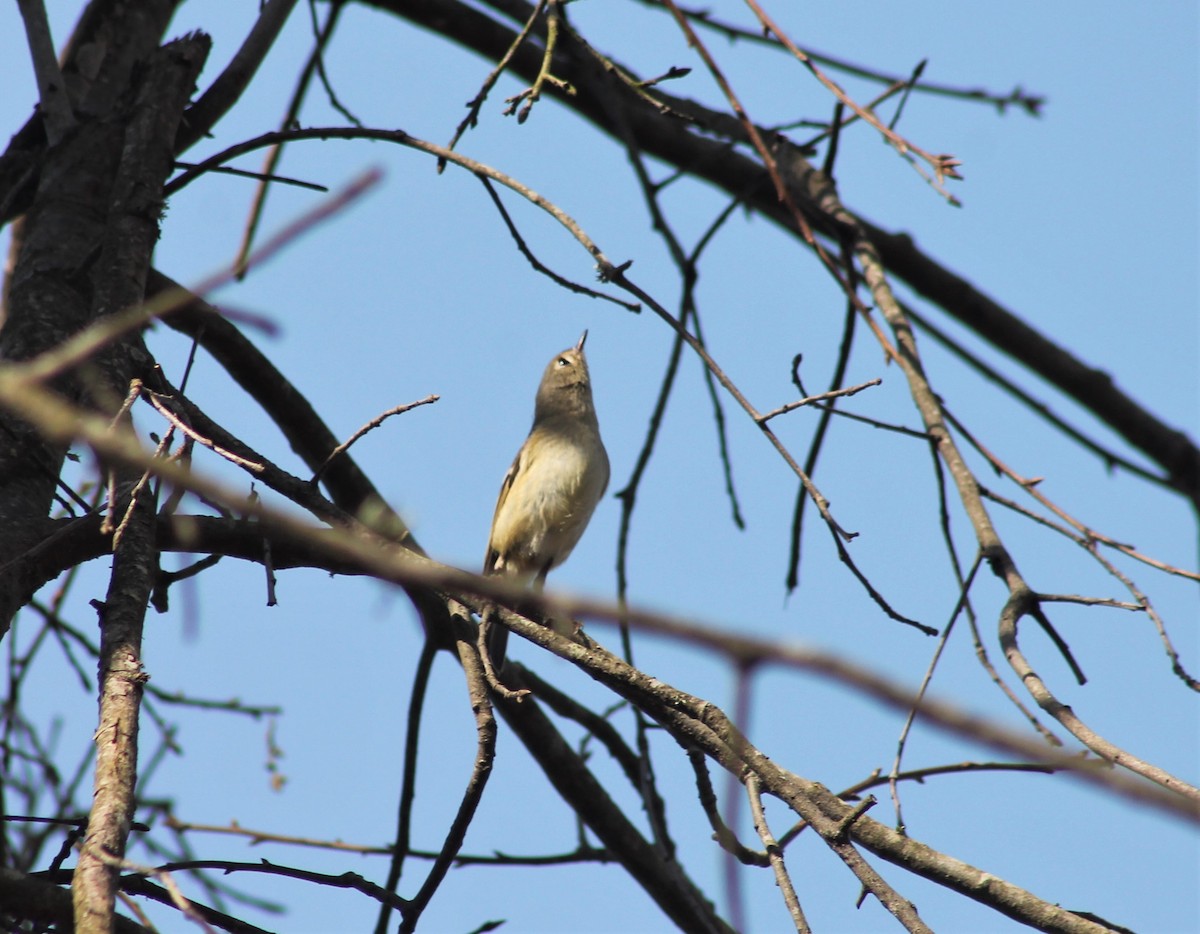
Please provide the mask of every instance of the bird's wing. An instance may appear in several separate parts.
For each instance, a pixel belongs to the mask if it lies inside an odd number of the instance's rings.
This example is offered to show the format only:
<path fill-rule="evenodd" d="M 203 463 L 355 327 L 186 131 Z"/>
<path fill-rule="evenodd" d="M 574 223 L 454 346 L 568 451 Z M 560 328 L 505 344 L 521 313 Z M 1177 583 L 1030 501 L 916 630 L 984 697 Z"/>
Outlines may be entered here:
<path fill-rule="evenodd" d="M 499 555 L 497 550 L 493 545 L 492 536 L 495 530 L 498 518 L 503 508 L 517 476 L 521 469 L 524 446 L 518 452 L 503 479 L 495 507 L 483 569 L 485 575 L 494 573 Z"/>

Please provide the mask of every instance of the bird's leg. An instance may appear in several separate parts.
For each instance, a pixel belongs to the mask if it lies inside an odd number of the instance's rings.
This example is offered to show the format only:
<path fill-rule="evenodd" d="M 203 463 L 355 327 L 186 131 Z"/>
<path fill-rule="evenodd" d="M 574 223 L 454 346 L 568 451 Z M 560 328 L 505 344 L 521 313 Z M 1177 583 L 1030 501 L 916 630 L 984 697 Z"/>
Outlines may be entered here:
<path fill-rule="evenodd" d="M 560 619 L 548 611 L 544 618 L 544 623 L 556 633 L 578 644 L 588 646 L 588 638 L 582 632 L 582 624 L 569 616 L 564 619 Z M 548 563 L 540 572 L 534 582 L 534 589 L 539 594 L 543 593 L 545 580 L 551 565 Z"/>

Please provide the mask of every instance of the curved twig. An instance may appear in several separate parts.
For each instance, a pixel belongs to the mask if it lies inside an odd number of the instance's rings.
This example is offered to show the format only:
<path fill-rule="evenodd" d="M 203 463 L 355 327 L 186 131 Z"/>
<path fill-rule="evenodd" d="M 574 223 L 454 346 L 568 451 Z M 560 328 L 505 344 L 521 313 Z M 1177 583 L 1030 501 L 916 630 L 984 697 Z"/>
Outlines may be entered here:
<path fill-rule="evenodd" d="M 397 831 L 385 887 L 389 893 L 396 894 L 406 855 L 410 852 L 411 814 L 416 792 L 416 776 L 421 720 L 433 665 L 438 648 L 433 639 L 426 636 L 415 670 L 408 708 L 403 771 L 397 822 Z M 388 905 L 381 905 L 375 930 L 377 934 L 386 934 L 390 913 Z"/>
<path fill-rule="evenodd" d="M 399 930 L 405 934 L 415 931 L 422 914 L 453 864 L 462 845 L 491 773 L 495 752 L 496 722 L 480 657 L 476 649 L 476 628 L 466 612 L 452 616 L 456 648 L 467 682 L 467 691 L 477 730 L 477 747 L 469 780 L 454 818 L 447 832 L 445 841 L 422 886 L 402 910 L 402 920 Z"/>

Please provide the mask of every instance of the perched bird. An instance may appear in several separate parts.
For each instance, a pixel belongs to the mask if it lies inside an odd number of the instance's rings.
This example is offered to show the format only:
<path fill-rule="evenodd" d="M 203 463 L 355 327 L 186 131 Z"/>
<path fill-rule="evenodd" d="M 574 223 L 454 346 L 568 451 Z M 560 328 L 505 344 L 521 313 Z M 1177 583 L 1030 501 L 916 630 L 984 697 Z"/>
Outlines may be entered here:
<path fill-rule="evenodd" d="M 556 355 L 547 366 L 538 389 L 532 427 L 503 480 L 496 505 L 483 570 L 486 575 L 504 575 L 524 583 L 531 581 L 540 589 L 548 572 L 567 558 L 579 540 L 607 486 L 610 474 L 609 460 L 600 436 L 584 349 L 586 330 L 575 346 Z M 499 621 L 491 623 L 486 646 L 494 668 L 499 671 L 503 663 L 508 631 Z M 559 632 L 559 621 L 550 621 Z"/>

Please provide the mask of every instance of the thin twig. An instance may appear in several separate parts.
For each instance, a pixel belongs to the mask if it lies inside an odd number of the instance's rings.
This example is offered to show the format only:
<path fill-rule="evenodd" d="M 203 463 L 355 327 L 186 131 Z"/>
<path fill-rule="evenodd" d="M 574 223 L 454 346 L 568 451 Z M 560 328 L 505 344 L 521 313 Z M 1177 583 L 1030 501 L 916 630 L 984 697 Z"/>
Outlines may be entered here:
<path fill-rule="evenodd" d="M 688 757 L 693 769 L 700 803 L 713 831 L 713 839 L 728 853 L 743 864 L 760 867 L 770 866 L 770 856 L 767 852 L 753 850 L 743 845 L 721 816 L 719 805 L 708 771 L 706 755 L 699 750 L 688 750 Z"/>
<path fill-rule="evenodd" d="M 226 825 L 216 825 L 184 821 L 168 814 L 163 822 L 164 827 L 180 833 L 203 833 L 238 837 L 246 839 L 251 845 L 266 843 L 276 843 L 286 845 L 348 852 L 366 855 L 387 855 L 394 852 L 394 848 L 389 846 L 373 846 L 347 843 L 340 840 L 329 840 L 277 833 L 245 827 L 235 820 Z"/>
<path fill-rule="evenodd" d="M 793 883 L 784 863 L 783 852 L 771 832 L 766 817 L 761 794 L 761 783 L 755 775 L 751 774 L 746 776 L 745 785 L 755 827 L 763 843 L 775 876 L 777 886 L 779 887 L 798 934 L 810 934 L 811 930 L 807 922 L 795 891 Z"/>
<path fill-rule="evenodd" d="M 1122 601 L 1111 598 L 1091 597 L 1081 595 L 1051 594 L 1039 593 L 1035 596 L 1041 602 L 1063 602 L 1086 606 L 1099 606 L 1117 608 L 1139 612 L 1145 612 L 1146 606 Z"/>
<path fill-rule="evenodd" d="M 504 115 L 517 115 L 518 123 L 523 124 L 531 113 L 534 104 L 540 97 L 544 86 L 548 84 L 558 89 L 569 96 L 573 96 L 576 92 L 572 85 L 554 75 L 551 70 L 560 26 L 559 4 L 563 0 L 543 0 L 548 4 L 546 37 L 542 63 L 532 86 L 505 100 L 509 107 L 504 110 Z M 518 106 L 524 102 L 518 112 Z"/>
<path fill-rule="evenodd" d="M 121 521 L 112 534 L 112 545 L 114 552 L 119 548 L 122 538 L 134 516 L 142 492 L 147 486 L 152 476 L 149 471 L 144 471 L 131 489 L 125 511 Z M 157 445 L 154 454 L 155 458 L 161 458 L 167 451 L 171 442 L 171 435 L 169 430 Z M 155 495 L 153 501 L 158 502 Z"/>
<path fill-rule="evenodd" d="M 1089 541 L 1107 546 L 1160 571 L 1200 582 L 1200 572 L 1178 567 L 1139 552 L 1133 545 L 1120 542 L 1093 529 L 1074 517 L 1043 494 L 1038 487 L 1043 478 L 1026 478 L 1020 475 L 974 437 L 950 412 L 946 411 L 946 418 L 988 462 L 998 472 L 1007 477 L 1022 488 L 1024 492 L 1075 530 L 1081 536 Z"/>
<path fill-rule="evenodd" d="M 913 86 L 916 91 L 993 105 L 1002 113 L 1010 106 L 1017 106 L 1033 117 L 1040 116 L 1046 98 L 1025 93 L 1019 85 L 1006 94 L 980 89 L 967 89 L 934 82 L 920 81 Z M 786 47 L 777 39 L 762 31 L 743 28 L 717 20 L 705 9 L 681 8 L 686 15 L 702 26 L 720 33 L 731 39 L 752 42 L 786 52 Z M 814 61 L 830 68 L 872 81 L 897 86 L 904 83 L 903 79 L 804 47 L 803 52 Z M 660 0 L 641 0 L 653 6 L 661 6 Z"/>
<path fill-rule="evenodd" d="M 468 114 L 459 124 L 446 147 L 453 150 L 467 129 L 477 126 L 479 113 L 490 92 L 532 30 L 535 23 L 545 7 L 547 0 L 538 0 L 522 28 L 496 65 L 485 79 L 475 97 L 467 104 Z M 437 166 L 439 174 L 445 169 L 446 161 L 439 159 Z"/>
<path fill-rule="evenodd" d="M 619 298 L 589 288 L 569 280 L 550 269 L 538 260 L 527 245 L 491 182 L 485 175 L 477 176 L 487 191 L 521 253 L 528 260 L 535 270 L 545 275 L 557 284 L 573 292 L 608 301 L 618 305 L 634 313 L 640 313 L 641 307 L 636 303 L 629 303 Z"/>
<path fill-rule="evenodd" d="M 251 251 L 258 228 L 264 213 L 266 201 L 269 191 L 269 181 L 275 181 L 275 169 L 282 158 L 283 144 L 270 148 L 264 160 L 263 168 L 260 173 L 247 173 L 260 176 L 260 183 L 256 188 L 234 264 L 239 271 L 238 279 L 244 275 L 246 259 Z M 341 13 L 347 5 L 342 2 L 330 3 L 325 25 L 318 30 L 313 49 L 301 74 L 280 126 L 282 130 L 296 123 L 313 75 L 322 59 L 322 50 L 331 37 Z M 315 4 L 309 4 L 315 18 Z"/>
<path fill-rule="evenodd" d="M 989 381 L 994 383 L 1051 425 L 1057 430 L 1100 458 L 1107 468 L 1119 468 L 1143 479 L 1172 489 L 1171 479 L 1148 470 L 1098 443 L 1058 415 L 1046 404 L 1033 396 L 961 344 L 907 304 L 903 304 L 905 314 L 923 331 Z"/>
<path fill-rule="evenodd" d="M 328 193 L 328 186 L 287 176 L 259 171 L 258 172 L 230 167 L 222 167 L 212 170 L 214 173 L 255 180 L 264 183 L 273 183 L 296 187 L 320 193 Z M 195 168 L 196 163 L 176 159 L 173 164 L 175 168 L 186 169 Z"/>
<path fill-rule="evenodd" d="M 107 472 L 108 480 L 107 506 L 101 526 L 101 534 L 111 535 L 115 526 L 115 511 L 117 507 L 118 495 L 116 470 L 110 467 Z M 109 430 L 113 431 L 128 420 L 130 410 L 143 389 L 143 381 L 135 378 L 131 381 L 127 394 L 110 422 Z"/>
<path fill-rule="evenodd" d="M 361 427 L 344 442 L 338 445 L 328 456 L 314 474 L 311 482 L 317 483 L 331 462 L 344 453 L 356 442 L 367 433 L 379 427 L 387 418 L 407 412 L 417 407 L 437 402 L 441 397 L 433 393 L 421 399 L 410 403 L 398 405 L 380 414 Z"/>
<path fill-rule="evenodd" d="M 183 894 L 174 880 L 170 872 L 161 869 L 139 865 L 123 858 L 116 857 L 94 846 L 90 849 L 103 863 L 113 868 L 130 871 L 141 877 L 151 877 L 157 879 L 169 893 L 172 904 L 190 921 L 197 925 L 208 934 L 218 934 L 215 930 Z"/>
<path fill-rule="evenodd" d="M 838 85 L 825 75 L 817 65 L 779 27 L 756 0 L 744 0 L 758 17 L 764 28 L 772 32 L 797 59 L 840 101 L 853 110 L 880 133 L 907 162 L 940 194 L 952 205 L 958 206 L 960 202 L 944 188 L 943 182 L 947 179 L 962 179 L 957 169 L 961 162 L 950 155 L 932 155 L 897 134 L 885 125 L 870 111 L 860 106 Z M 913 152 L 931 167 L 933 174 L 926 173 L 908 153 Z M 664 0 L 668 5 L 673 5 L 673 0 Z"/>
<path fill-rule="evenodd" d="M 882 384 L 882 378 L 873 378 L 867 382 L 843 389 L 837 389 L 804 398 L 784 405 L 767 413 L 757 416 L 756 421 L 761 424 L 780 415 L 787 413 L 804 406 L 827 401 L 836 398 L 852 396 L 864 390 Z"/>
<path fill-rule="evenodd" d="M 466 681 L 468 701 L 476 724 L 477 744 L 471 772 L 456 813 L 447 831 L 443 845 L 424 882 L 402 911 L 401 934 L 410 934 L 417 929 L 421 915 L 443 881 L 462 845 L 491 773 L 494 759 L 497 727 L 486 680 L 475 643 L 476 627 L 465 612 L 452 618 L 456 648 Z"/>
<path fill-rule="evenodd" d="M 317 19 L 317 4 L 310 1 L 309 6 L 311 26 L 316 41 L 311 59 L 315 64 L 316 73 L 326 94 L 329 105 L 346 119 L 352 125 L 362 127 L 363 123 L 340 99 L 335 90 L 326 68 L 324 50 L 332 36 L 340 8 L 345 6 L 344 0 L 332 3 L 328 18 L 322 28 Z"/>
<path fill-rule="evenodd" d="M 1061 702 L 1030 664 L 1019 645 L 1019 620 L 1026 615 L 1034 616 L 1045 627 L 1036 599 L 1032 593 L 1018 591 L 1010 596 L 1000 616 L 999 639 L 1009 664 L 1038 704 L 1086 747 L 1105 759 L 1130 771 L 1170 791 L 1200 807 L 1200 789 L 1161 768 L 1138 757 L 1108 740 L 1089 727 L 1071 707 Z"/>
<path fill-rule="evenodd" d="M 943 630 L 917 691 L 916 698 L 917 705 L 927 692 L 936 668 L 956 623 L 968 604 L 970 590 L 982 562 L 982 556 L 978 554 L 960 587 L 959 597 L 947 623 Z M 896 753 L 889 776 L 889 787 L 896 815 L 896 829 L 902 833 L 906 833 L 899 796 L 898 777 L 909 734 L 915 720 L 917 707 L 915 703 L 908 713 L 897 741 Z"/>
<path fill-rule="evenodd" d="M 262 474 L 266 469 L 264 464 L 245 459 L 232 452 L 221 447 L 212 440 L 201 435 L 192 428 L 167 405 L 163 394 L 151 392 L 146 395 L 149 402 L 173 427 L 177 428 L 195 442 L 234 464 L 253 473 Z"/>
<path fill-rule="evenodd" d="M 416 793 L 416 779 L 421 723 L 433 665 L 439 648 L 431 635 L 427 634 L 414 672 L 410 694 L 405 732 L 404 753 L 395 843 L 391 850 L 391 857 L 385 889 L 391 894 L 396 894 L 406 855 L 410 854 L 412 809 Z M 390 913 L 388 905 L 381 905 L 375 930 L 376 934 L 386 934 Z"/>

